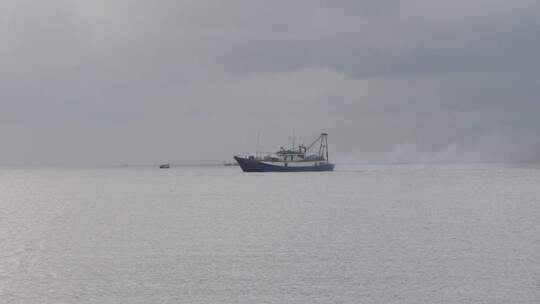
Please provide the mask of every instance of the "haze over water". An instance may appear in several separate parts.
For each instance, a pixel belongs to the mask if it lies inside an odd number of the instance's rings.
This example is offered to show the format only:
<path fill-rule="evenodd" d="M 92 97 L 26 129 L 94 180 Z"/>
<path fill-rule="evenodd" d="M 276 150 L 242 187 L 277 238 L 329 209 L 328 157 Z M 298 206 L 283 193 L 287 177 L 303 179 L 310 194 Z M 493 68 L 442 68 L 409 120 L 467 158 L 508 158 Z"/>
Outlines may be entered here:
<path fill-rule="evenodd" d="M 0 168 L 0 303 L 539 303 L 540 299 L 540 166 L 483 165 L 410 165 L 339 167 L 336 172 L 287 174 L 245 174 L 237 167 L 178 167 L 167 170 L 148 168 L 74 169 L 42 168 Z"/>

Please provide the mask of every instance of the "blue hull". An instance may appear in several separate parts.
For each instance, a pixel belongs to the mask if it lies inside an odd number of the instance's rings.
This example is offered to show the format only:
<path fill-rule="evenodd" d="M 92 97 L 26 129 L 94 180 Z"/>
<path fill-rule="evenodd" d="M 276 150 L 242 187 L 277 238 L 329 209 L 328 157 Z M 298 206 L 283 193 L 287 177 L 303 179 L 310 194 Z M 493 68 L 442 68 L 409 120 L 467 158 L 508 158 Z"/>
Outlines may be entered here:
<path fill-rule="evenodd" d="M 238 163 L 244 172 L 311 172 L 334 171 L 334 164 L 328 163 L 324 164 L 320 164 L 316 166 L 283 167 L 285 166 L 274 165 L 263 163 L 257 160 L 252 160 L 245 158 L 235 156 L 234 158 Z"/>

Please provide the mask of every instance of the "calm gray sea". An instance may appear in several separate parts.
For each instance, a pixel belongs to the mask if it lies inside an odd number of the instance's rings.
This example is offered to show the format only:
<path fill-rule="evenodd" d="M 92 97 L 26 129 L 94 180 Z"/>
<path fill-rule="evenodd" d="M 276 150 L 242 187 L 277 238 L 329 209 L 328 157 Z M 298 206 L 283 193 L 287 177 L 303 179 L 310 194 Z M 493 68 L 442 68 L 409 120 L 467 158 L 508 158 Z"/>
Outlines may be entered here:
<path fill-rule="evenodd" d="M 540 165 L 428 165 L 342 166 L 332 173 L 241 173 L 239 167 L 177 167 L 167 170 L 151 168 L 66 169 L 44 168 L 0 168 L 0 303 L 540 303 Z"/>

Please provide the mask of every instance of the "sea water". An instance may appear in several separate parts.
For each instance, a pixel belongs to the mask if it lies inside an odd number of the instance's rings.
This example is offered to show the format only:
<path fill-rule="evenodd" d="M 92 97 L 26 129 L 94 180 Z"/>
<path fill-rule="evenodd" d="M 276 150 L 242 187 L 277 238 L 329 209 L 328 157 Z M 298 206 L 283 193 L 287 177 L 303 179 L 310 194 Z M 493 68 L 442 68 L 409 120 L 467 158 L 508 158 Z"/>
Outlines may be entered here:
<path fill-rule="evenodd" d="M 0 168 L 0 303 L 540 303 L 540 166 L 530 165 L 470 164 L 466 165 L 421 165 L 339 166 L 335 172 L 309 173 L 242 173 L 238 167 L 174 167 L 168 171 L 155 168 Z"/>

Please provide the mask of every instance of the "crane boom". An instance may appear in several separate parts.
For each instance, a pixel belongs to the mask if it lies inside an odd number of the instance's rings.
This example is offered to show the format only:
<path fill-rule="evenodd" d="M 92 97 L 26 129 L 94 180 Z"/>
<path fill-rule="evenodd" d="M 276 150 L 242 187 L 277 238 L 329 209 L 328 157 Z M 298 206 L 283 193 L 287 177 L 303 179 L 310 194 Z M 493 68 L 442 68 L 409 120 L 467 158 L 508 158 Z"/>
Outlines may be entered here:
<path fill-rule="evenodd" d="M 306 151 L 310 150 L 310 148 L 312 148 L 316 143 L 320 141 L 323 136 L 325 136 L 326 133 L 321 134 L 317 139 L 315 139 L 307 148 L 306 146 Z"/>

